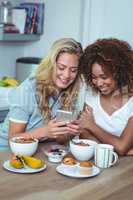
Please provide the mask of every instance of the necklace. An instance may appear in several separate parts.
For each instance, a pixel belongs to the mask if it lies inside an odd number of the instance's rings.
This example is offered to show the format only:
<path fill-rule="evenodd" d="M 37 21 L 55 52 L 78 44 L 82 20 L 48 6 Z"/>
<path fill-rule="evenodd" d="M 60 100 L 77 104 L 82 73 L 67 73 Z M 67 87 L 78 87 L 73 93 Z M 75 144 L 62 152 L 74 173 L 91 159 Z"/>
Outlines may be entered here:
<path fill-rule="evenodd" d="M 100 98 L 100 102 L 103 109 L 110 115 L 121 108 L 128 102 L 129 98 L 128 91 L 126 87 L 125 87 L 120 91 L 121 90 L 116 90 L 113 92 L 111 93 L 113 94 L 106 95 L 102 95 L 101 93 Z"/>
<path fill-rule="evenodd" d="M 111 108 L 114 110 L 118 110 L 120 108 L 127 102 L 129 98 L 127 93 L 125 93 L 121 94 L 118 90 L 114 92 L 111 96 L 109 100 Z"/>

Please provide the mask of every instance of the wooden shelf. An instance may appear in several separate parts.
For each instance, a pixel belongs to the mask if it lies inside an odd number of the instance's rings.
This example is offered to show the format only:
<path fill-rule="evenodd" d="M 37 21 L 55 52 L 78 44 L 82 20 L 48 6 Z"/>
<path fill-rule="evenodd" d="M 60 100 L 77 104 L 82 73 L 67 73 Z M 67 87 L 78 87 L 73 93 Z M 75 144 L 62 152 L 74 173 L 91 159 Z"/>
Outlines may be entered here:
<path fill-rule="evenodd" d="M 36 41 L 40 39 L 40 35 L 38 34 L 23 34 L 13 33 L 11 34 L 7 33 L 3 33 L 5 34 L 0 34 L 0 42 L 4 42 L 8 41 L 6 42 L 11 41 L 9 42 L 18 41 L 24 41 L 22 42 L 26 41 L 24 42 L 28 41 L 26 42 L 31 41 Z"/>

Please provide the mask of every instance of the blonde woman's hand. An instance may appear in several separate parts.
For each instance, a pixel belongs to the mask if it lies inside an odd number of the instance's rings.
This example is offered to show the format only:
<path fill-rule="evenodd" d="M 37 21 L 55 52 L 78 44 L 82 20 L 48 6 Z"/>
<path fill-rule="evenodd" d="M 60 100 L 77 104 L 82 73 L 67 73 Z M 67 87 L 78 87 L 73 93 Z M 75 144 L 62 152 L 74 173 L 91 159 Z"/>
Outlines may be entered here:
<path fill-rule="evenodd" d="M 78 132 L 78 128 L 79 128 L 77 124 L 73 122 L 72 121 L 69 125 L 65 122 L 57 122 L 56 119 L 51 119 L 53 120 L 50 120 L 46 126 L 39 128 L 37 128 L 30 132 L 24 132 L 21 134 L 20 132 L 19 136 L 21 136 L 26 139 L 37 138 L 37 139 L 48 138 L 57 138 L 63 136 L 68 136 L 69 134 L 73 135 L 77 133 Z"/>
<path fill-rule="evenodd" d="M 25 139 L 38 138 L 36 139 L 49 138 L 56 138 L 62 135 L 68 134 L 69 130 L 69 128 L 67 127 L 65 122 L 57 122 L 56 119 L 53 119 L 49 121 L 48 124 L 43 127 L 35 129 L 31 132 L 20 134 L 21 137 L 22 135 Z"/>
<path fill-rule="evenodd" d="M 74 129 L 73 125 L 71 128 L 65 123 L 67 122 L 57 122 L 56 119 L 53 119 L 52 121 L 51 119 L 45 128 L 46 134 L 47 137 L 52 138 L 56 138 L 62 136 L 60 135 L 65 135 L 70 134 L 68 133 Z"/>
<path fill-rule="evenodd" d="M 75 121 L 71 121 L 71 122 L 67 124 L 68 130 L 70 135 L 77 135 L 78 134 L 79 136 L 79 120 L 73 120 Z"/>

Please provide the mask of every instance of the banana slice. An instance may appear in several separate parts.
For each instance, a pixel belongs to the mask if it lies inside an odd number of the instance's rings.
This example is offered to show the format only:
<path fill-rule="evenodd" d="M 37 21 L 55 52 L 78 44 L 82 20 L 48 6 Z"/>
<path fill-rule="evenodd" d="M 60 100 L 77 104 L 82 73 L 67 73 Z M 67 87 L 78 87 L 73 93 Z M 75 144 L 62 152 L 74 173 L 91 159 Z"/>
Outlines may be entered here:
<path fill-rule="evenodd" d="M 37 169 L 43 167 L 45 163 L 44 160 L 38 159 L 34 157 L 26 156 L 21 156 L 21 158 L 27 166 L 32 168 Z"/>
<path fill-rule="evenodd" d="M 34 157 L 26 156 L 13 156 L 11 160 L 10 161 L 11 166 L 17 169 L 20 169 L 26 167 L 24 168 L 29 167 L 34 169 L 38 169 L 43 167 L 45 163 L 45 161 L 40 159 L 38 159 Z"/>

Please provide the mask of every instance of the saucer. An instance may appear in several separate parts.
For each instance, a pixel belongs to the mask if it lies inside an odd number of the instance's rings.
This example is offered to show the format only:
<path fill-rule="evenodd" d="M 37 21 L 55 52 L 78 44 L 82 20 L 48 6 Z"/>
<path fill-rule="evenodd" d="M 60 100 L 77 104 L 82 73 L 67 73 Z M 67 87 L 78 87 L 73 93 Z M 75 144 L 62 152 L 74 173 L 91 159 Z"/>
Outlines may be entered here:
<path fill-rule="evenodd" d="M 66 167 L 63 166 L 65 165 L 61 164 L 57 166 L 56 171 L 61 174 L 69 177 L 78 178 L 87 178 L 96 176 L 100 173 L 100 169 L 98 167 L 94 166 L 92 168 L 91 173 L 81 174 L 77 168 L 76 166 L 71 169 L 70 165 L 69 167 L 64 166 Z"/>

